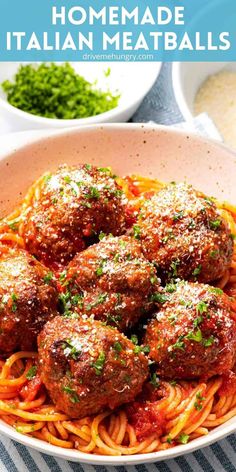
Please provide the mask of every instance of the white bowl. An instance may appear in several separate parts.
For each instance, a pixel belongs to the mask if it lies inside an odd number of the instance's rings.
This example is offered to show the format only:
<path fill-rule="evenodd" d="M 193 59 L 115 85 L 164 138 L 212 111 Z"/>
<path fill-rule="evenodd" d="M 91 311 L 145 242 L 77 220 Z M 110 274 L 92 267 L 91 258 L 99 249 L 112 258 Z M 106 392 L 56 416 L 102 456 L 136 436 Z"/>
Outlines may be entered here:
<path fill-rule="evenodd" d="M 183 62 L 181 63 L 177 62 L 173 64 L 172 73 L 172 80 L 175 97 L 180 110 L 185 120 L 187 121 L 192 119 L 194 115 L 194 103 L 195 97 L 200 87 L 209 76 L 217 73 L 224 69 L 225 70 L 229 70 L 236 71 L 236 63 L 232 62 L 227 63 L 217 62 Z"/>
<path fill-rule="evenodd" d="M 214 142 L 180 131 L 150 125 L 132 124 L 126 125 L 116 124 L 85 127 L 64 131 L 25 132 L 7 136 L 2 138 L 0 153 L 0 216 L 4 215 L 13 209 L 22 197 L 31 183 L 43 172 L 55 169 L 59 163 L 77 164 L 83 162 L 93 163 L 104 167 L 111 165 L 115 173 L 122 175 L 136 173 L 158 178 L 163 181 L 187 181 L 208 194 L 213 195 L 223 200 L 236 201 L 235 173 L 236 165 L 236 155 L 225 147 Z M 5 435 L 25 445 L 51 455 L 69 460 L 91 464 L 110 465 L 131 465 L 159 461 L 176 457 L 204 447 L 228 435 L 236 430 L 235 417 L 206 435 L 185 445 L 180 445 L 169 450 L 133 456 L 113 457 L 108 456 L 90 455 L 73 450 L 68 450 L 54 446 L 40 440 L 22 435 L 11 427 L 0 421 L 0 433 Z"/>
<path fill-rule="evenodd" d="M 71 64 L 77 72 L 91 82 L 97 81 L 96 87 L 98 87 L 105 91 L 109 90 L 113 93 L 121 94 L 118 106 L 107 112 L 91 117 L 80 119 L 67 120 L 46 118 L 34 115 L 23 111 L 9 104 L 3 91 L 0 85 L 0 114 L 7 122 L 11 130 L 15 131 L 31 129 L 55 128 L 62 128 L 89 124 L 109 122 L 125 122 L 133 115 L 146 95 L 154 84 L 160 72 L 161 67 L 161 63 L 143 63 L 139 62 L 135 63 L 130 62 L 114 63 L 105 63 L 73 62 Z M 0 84 L 5 80 L 12 80 L 21 63 L 12 63 L 4 62 L 0 64 Z M 110 73 L 107 77 L 105 72 L 110 68 Z"/>

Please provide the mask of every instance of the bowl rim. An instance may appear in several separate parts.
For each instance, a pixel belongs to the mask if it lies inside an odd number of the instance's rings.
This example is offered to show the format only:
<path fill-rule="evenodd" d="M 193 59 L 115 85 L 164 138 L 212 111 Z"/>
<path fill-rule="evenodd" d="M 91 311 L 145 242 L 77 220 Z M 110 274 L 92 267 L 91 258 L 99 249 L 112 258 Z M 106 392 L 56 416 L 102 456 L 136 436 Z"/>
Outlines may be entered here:
<path fill-rule="evenodd" d="M 63 459 L 92 465 L 94 464 L 107 466 L 116 465 L 131 465 L 155 462 L 165 460 L 172 459 L 178 456 L 190 453 L 198 449 L 206 447 L 236 431 L 236 422 L 226 423 L 219 431 L 219 427 L 213 430 L 207 435 L 194 440 L 185 445 L 179 445 L 169 449 L 161 451 L 143 454 L 120 456 L 112 456 L 90 455 L 82 452 L 55 446 L 41 440 L 21 434 L 5 423 L 0 419 L 0 433 L 26 446 L 47 454 Z M 73 139 L 73 134 L 82 133 L 95 132 L 100 129 L 107 129 L 116 132 L 129 129 L 135 129 L 141 132 L 144 130 L 155 131 L 163 131 L 173 135 L 189 136 L 202 142 L 213 144 L 229 152 L 227 157 L 235 159 L 236 152 L 223 144 L 214 140 L 205 138 L 197 135 L 193 132 L 188 132 L 185 130 L 172 128 L 165 126 L 152 124 L 134 123 L 125 124 L 119 123 L 109 123 L 107 124 L 98 124 L 61 130 L 51 130 L 25 131 L 14 134 L 19 136 L 22 135 L 23 141 L 27 136 L 31 136 L 24 144 L 14 145 L 14 152 L 12 149 L 12 143 L 9 142 L 9 150 L 0 151 L 0 161 L 9 158 L 25 148 L 39 144 L 49 139 L 64 136 L 71 136 Z"/>
<path fill-rule="evenodd" d="M 22 110 L 10 104 L 7 99 L 0 97 L 0 106 L 6 110 L 13 115 L 36 124 L 44 126 L 47 125 L 61 128 L 66 127 L 94 124 L 111 120 L 115 120 L 116 116 L 121 114 L 135 106 L 136 103 L 143 99 L 153 86 L 157 79 L 160 73 L 162 65 L 162 62 L 154 62 L 153 65 L 153 73 L 148 76 L 149 80 L 145 89 L 144 93 L 138 97 L 137 96 L 125 103 L 124 102 L 121 106 L 118 102 L 118 105 L 112 109 L 106 112 L 84 118 L 68 119 L 49 118 L 37 115 L 32 114 Z"/>

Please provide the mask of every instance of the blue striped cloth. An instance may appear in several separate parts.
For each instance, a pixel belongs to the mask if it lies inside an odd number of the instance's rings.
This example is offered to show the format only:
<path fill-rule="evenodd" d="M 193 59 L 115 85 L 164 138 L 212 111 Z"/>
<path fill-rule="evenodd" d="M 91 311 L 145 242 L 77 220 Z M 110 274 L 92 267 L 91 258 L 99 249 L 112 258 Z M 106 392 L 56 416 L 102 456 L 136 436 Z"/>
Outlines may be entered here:
<path fill-rule="evenodd" d="M 91 466 L 68 462 L 48 456 L 27 448 L 5 437 L 0 436 L 0 472 L 181 472 L 231 472 L 236 471 L 236 439 L 235 435 L 231 435 L 226 439 L 204 449 L 179 458 L 154 464 L 131 466 L 127 468 L 121 466 L 115 467 Z M 150 120 L 167 125 L 177 123 L 183 120 L 175 101 L 171 84 L 171 64 L 164 64 L 159 78 L 151 91 L 144 100 L 141 106 L 134 116 L 132 121 L 137 122 L 145 122 Z"/>

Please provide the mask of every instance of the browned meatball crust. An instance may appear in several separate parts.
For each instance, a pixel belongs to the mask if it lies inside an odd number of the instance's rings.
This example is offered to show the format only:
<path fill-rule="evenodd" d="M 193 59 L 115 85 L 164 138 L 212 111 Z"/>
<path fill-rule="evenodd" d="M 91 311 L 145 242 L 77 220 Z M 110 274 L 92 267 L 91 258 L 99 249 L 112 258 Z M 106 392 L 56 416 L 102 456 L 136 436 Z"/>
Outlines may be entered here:
<path fill-rule="evenodd" d="M 87 164 L 76 167 L 61 166 L 56 173 L 45 176 L 39 197 L 25 213 L 23 231 L 27 249 L 40 260 L 44 261 L 46 265 L 54 267 L 66 265 L 76 253 L 84 249 L 92 238 L 96 238 L 101 231 L 118 235 L 123 233 L 125 228 L 125 214 L 126 200 L 121 190 L 114 179 L 109 169 L 95 167 Z"/>
<path fill-rule="evenodd" d="M 10 250 L 0 258 L 0 355 L 6 355 L 16 350 L 30 350 L 36 346 L 36 338 L 45 323 L 58 314 L 57 307 L 58 296 L 54 279 L 53 274 L 45 267 L 25 251 L 19 250 Z"/>
<path fill-rule="evenodd" d="M 129 340 L 115 328 L 104 326 L 101 322 L 90 319 L 85 321 L 69 318 L 57 317 L 45 325 L 38 338 L 39 360 L 39 371 L 42 381 L 45 385 L 52 400 L 58 409 L 64 412 L 73 418 L 80 418 L 97 413 L 107 408 L 113 409 L 118 406 L 133 400 L 140 391 L 144 382 L 148 375 L 148 361 L 142 352 Z"/>
<path fill-rule="evenodd" d="M 193 281 L 206 282 L 213 281 L 221 277 L 230 265 L 233 251 L 233 243 L 228 224 L 221 216 L 213 201 L 201 193 L 193 189 L 190 185 L 182 184 L 170 184 L 145 203 L 141 211 L 137 224 L 134 228 L 134 233 L 141 241 L 144 253 L 147 258 L 156 264 L 158 271 L 165 281 L 175 278 L 185 279 Z"/>
<path fill-rule="evenodd" d="M 174 292 L 163 295 L 163 305 L 161 309 L 147 327 L 145 342 L 150 348 L 150 358 L 158 364 L 157 372 L 163 377 L 174 379 L 208 378 L 217 374 L 224 374 L 234 366 L 236 351 L 236 320 L 231 313 L 231 303 L 229 297 L 219 289 L 203 284 L 183 282 L 179 282 L 176 286 L 172 285 L 166 288 Z"/>
<path fill-rule="evenodd" d="M 65 293 L 70 295 L 72 305 L 77 312 L 89 316 L 93 315 L 95 318 L 117 327 L 121 330 L 125 330 L 135 325 L 142 315 L 150 312 L 154 305 L 155 294 L 159 288 L 159 282 L 155 273 L 155 266 L 146 260 L 142 253 L 140 243 L 129 236 L 122 236 L 118 237 L 108 237 L 104 238 L 97 244 L 91 246 L 86 250 L 77 255 L 68 266 L 67 276 L 64 283 L 66 292 Z"/>

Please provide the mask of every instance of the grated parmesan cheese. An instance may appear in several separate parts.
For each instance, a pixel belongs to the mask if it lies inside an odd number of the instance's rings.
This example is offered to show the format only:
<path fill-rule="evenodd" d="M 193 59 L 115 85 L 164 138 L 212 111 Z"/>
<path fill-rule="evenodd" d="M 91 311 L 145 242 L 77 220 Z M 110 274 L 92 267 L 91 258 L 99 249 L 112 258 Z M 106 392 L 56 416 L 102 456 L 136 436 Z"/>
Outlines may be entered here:
<path fill-rule="evenodd" d="M 200 88 L 196 96 L 194 106 L 194 113 L 197 115 L 206 111 L 215 123 L 219 131 L 224 139 L 225 143 L 236 148 L 236 72 L 228 71 L 224 70 L 215 75 L 211 75 L 203 84 Z"/>

